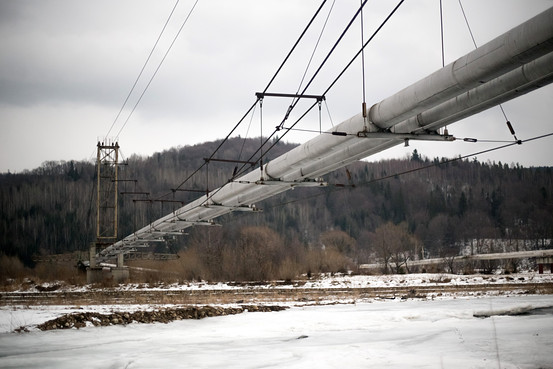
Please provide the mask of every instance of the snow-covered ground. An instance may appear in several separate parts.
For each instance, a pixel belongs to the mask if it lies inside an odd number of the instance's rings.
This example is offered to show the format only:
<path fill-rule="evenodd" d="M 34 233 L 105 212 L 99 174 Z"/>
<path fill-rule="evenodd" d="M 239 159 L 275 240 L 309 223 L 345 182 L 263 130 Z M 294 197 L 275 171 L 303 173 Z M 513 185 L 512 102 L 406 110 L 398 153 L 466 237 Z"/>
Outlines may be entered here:
<path fill-rule="evenodd" d="M 526 273 L 508 274 L 486 275 L 477 274 L 473 275 L 461 275 L 441 273 L 438 274 L 428 273 L 397 275 L 363 275 L 325 276 L 306 283 L 304 287 L 325 288 L 337 288 L 350 287 L 354 288 L 373 287 L 393 287 L 408 286 L 412 287 L 421 286 L 436 286 L 453 285 L 460 286 L 465 285 L 517 283 L 538 283 L 553 282 L 553 274 L 540 274 L 533 272 L 524 272 Z"/>
<path fill-rule="evenodd" d="M 384 300 L 376 299 L 325 301 L 323 305 L 310 306 L 310 302 L 288 302 L 289 309 L 281 312 L 261 313 L 248 312 L 241 314 L 193 320 L 176 321 L 166 324 L 134 324 L 39 332 L 36 325 L 68 313 L 89 311 L 104 313 L 160 309 L 171 306 L 163 305 L 18 306 L 0 306 L 0 368 L 210 368 L 467 368 L 553 368 L 553 295 L 527 295 L 508 291 L 502 296 L 486 294 L 475 296 L 448 294 L 427 299 L 402 299 Z M 179 289 L 308 288 L 376 287 L 518 283 L 550 283 L 553 279 L 551 274 L 522 273 L 514 275 L 466 276 L 435 274 L 372 276 L 327 276 L 299 283 L 238 286 L 232 283 L 197 283 L 153 286 L 127 285 L 116 287 L 122 289 Z M 30 332 L 18 333 L 12 332 L 23 325 Z M 77 290 L 69 286 L 62 286 L 61 290 Z M 523 316 L 508 314 L 526 312 Z"/>
<path fill-rule="evenodd" d="M 452 285 L 456 286 L 486 284 L 502 284 L 549 283 L 553 282 L 553 274 L 549 273 L 541 274 L 533 271 L 513 274 L 504 274 L 484 275 L 480 274 L 468 275 L 462 275 L 442 273 L 427 273 L 396 275 L 337 275 L 324 274 L 312 279 L 306 279 L 294 281 L 287 283 L 283 281 L 251 284 L 224 282 L 210 282 L 206 281 L 168 284 L 163 283 L 157 284 L 122 284 L 114 289 L 127 290 L 164 290 L 168 291 L 177 290 L 224 290 L 249 288 L 254 289 L 271 289 L 278 288 L 282 289 L 305 288 L 356 288 L 389 287 L 443 286 Z M 97 289 L 92 285 L 76 287 L 59 283 L 59 288 L 55 290 L 60 292 L 69 291 L 91 291 Z M 28 292 L 36 291 L 36 286 L 32 284 L 27 284 L 18 288 L 12 292 Z M 46 288 L 57 283 L 40 285 Z"/>
<path fill-rule="evenodd" d="M 553 367 L 553 295 L 513 296 L 424 300 L 394 300 L 320 306 L 301 306 L 275 313 L 251 313 L 194 320 L 177 321 L 166 324 L 131 324 L 126 326 L 88 327 L 79 329 L 47 331 L 33 330 L 27 333 L 6 333 L 8 326 L 29 325 L 69 311 L 67 307 L 38 307 L 31 309 L 0 309 L 3 331 L 0 335 L 0 368 L 268 368 L 549 368 Z M 532 310 L 536 308 L 546 308 L 528 315 L 493 315 Z M 474 313 L 492 317 L 484 318 L 473 317 Z"/>
<path fill-rule="evenodd" d="M 173 368 L 177 367 L 196 368 L 429 368 L 553 368 L 553 295 L 523 295 L 512 292 L 502 296 L 485 294 L 474 296 L 447 294 L 429 299 L 358 300 L 324 301 L 325 305 L 311 306 L 307 303 L 288 303 L 290 309 L 281 312 L 263 313 L 248 312 L 241 314 L 193 320 L 176 321 L 166 324 L 135 324 L 39 332 L 36 325 L 68 313 L 89 311 L 104 313 L 159 309 L 175 306 L 161 305 L 20 306 L 0 306 L 0 368 Z M 553 279 L 551 274 L 520 273 L 515 275 L 463 276 L 440 274 L 428 274 L 373 276 L 322 276 L 318 279 L 289 284 L 244 285 L 200 282 L 170 285 L 121 285 L 120 289 L 150 289 L 175 290 L 269 288 L 321 288 L 467 285 L 513 283 L 550 283 Z M 30 332 L 18 333 L 12 332 L 23 325 Z M 79 290 L 70 286 L 61 286 L 59 290 Z M 508 315 L 517 312 L 525 315 Z"/>

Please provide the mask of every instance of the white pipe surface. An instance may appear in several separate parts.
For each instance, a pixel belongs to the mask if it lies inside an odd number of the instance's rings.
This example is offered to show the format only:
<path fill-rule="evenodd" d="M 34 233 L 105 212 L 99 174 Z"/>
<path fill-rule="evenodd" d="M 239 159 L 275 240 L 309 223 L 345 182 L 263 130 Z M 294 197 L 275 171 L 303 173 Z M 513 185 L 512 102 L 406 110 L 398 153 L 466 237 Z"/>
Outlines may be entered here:
<path fill-rule="evenodd" d="M 388 128 L 425 110 L 489 81 L 537 58 L 551 52 L 553 41 L 553 7 L 460 58 L 450 64 L 377 104 L 373 105 L 369 111 L 369 120 L 381 128 Z"/>

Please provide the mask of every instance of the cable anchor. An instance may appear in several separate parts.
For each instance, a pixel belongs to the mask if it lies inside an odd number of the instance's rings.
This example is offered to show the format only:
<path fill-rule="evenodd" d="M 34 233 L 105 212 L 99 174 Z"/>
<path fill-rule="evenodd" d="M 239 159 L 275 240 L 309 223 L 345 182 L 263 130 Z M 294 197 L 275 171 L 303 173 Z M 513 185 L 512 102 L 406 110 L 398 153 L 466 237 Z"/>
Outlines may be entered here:
<path fill-rule="evenodd" d="M 513 127 L 511 123 L 507 119 L 506 123 L 510 132 L 514 138 L 517 144 L 520 145 L 522 144 L 522 141 L 518 139 L 516 135 Z"/>

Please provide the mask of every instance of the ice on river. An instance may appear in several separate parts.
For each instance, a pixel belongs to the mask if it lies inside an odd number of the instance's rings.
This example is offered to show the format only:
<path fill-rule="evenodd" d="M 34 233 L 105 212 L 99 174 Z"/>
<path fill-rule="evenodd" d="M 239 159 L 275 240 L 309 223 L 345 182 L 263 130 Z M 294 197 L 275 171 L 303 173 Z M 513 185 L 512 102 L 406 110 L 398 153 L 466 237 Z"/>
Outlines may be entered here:
<path fill-rule="evenodd" d="M 177 321 L 167 324 L 132 324 L 125 326 L 93 327 L 42 332 L 37 330 L 21 334 L 4 332 L 0 334 L 0 368 L 263 368 L 271 367 L 284 368 L 553 368 L 553 295 L 525 296 L 465 298 L 437 300 L 395 300 L 321 306 L 293 307 L 286 311 L 270 313 L 252 313 L 195 320 Z M 1 309 L 0 316 L 3 322 L 21 319 L 40 320 L 36 317 L 21 315 L 24 311 Z M 508 316 L 510 312 L 522 314 Z M 35 310 L 40 317 L 41 310 Z"/>

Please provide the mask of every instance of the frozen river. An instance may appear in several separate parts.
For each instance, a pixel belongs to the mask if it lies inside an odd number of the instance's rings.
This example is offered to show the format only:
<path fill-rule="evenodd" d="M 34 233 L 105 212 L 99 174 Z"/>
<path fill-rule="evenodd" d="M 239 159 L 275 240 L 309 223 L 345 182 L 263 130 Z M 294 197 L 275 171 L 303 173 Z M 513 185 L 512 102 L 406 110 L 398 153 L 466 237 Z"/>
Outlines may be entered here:
<path fill-rule="evenodd" d="M 435 300 L 396 300 L 322 306 L 293 307 L 286 311 L 269 313 L 252 313 L 195 320 L 177 321 L 167 324 L 132 324 L 125 326 L 93 327 L 42 332 L 37 330 L 21 334 L 4 332 L 0 334 L 0 368 L 295 368 L 553 368 L 553 296 L 549 295 L 466 298 Z M 49 313 L 38 309 L 32 311 L 3 308 L 0 312 L 3 327 L 42 322 Z M 502 315 L 513 312 L 530 312 L 522 315 Z M 492 317 L 473 317 L 474 313 Z"/>

